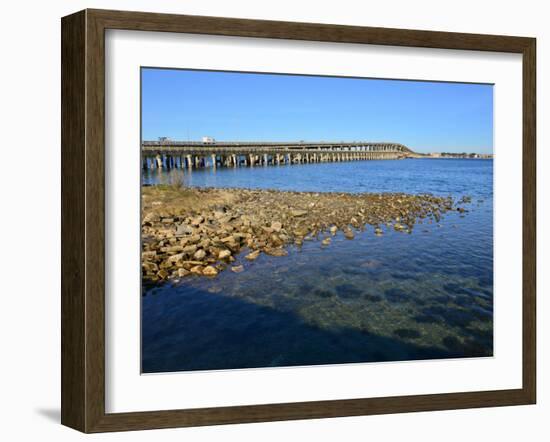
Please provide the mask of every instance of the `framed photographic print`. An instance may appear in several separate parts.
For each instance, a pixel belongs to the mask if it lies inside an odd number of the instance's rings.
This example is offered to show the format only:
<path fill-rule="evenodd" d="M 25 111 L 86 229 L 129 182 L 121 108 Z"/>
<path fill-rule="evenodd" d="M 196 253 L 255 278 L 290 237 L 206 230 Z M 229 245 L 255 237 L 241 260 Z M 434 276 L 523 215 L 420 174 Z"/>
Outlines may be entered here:
<path fill-rule="evenodd" d="M 85 432 L 96 432 L 529 404 L 536 402 L 535 306 L 535 162 L 535 40 L 531 38 L 98 10 L 87 10 L 62 18 L 62 423 Z"/>

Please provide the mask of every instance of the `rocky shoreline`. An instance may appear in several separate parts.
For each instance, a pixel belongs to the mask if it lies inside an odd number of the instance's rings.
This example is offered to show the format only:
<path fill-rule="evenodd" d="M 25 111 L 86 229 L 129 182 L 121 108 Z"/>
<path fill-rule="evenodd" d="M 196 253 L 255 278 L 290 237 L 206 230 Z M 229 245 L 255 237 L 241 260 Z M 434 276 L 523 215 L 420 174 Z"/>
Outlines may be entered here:
<path fill-rule="evenodd" d="M 431 195 L 414 195 L 398 193 L 320 193 L 265 190 L 205 188 L 185 188 L 174 186 L 143 186 L 142 191 L 142 277 L 145 282 L 152 283 L 167 280 L 177 280 L 193 275 L 212 277 L 227 269 L 237 273 L 244 271 L 247 263 L 256 259 L 263 253 L 273 256 L 286 256 L 290 245 L 301 246 L 306 240 L 319 240 L 324 247 L 330 246 L 331 238 L 341 231 L 347 239 L 352 240 L 356 232 L 371 228 L 374 235 L 384 235 L 383 227 L 410 234 L 417 223 L 438 223 L 444 213 L 452 210 L 463 213 L 468 210 L 463 206 L 471 201 L 467 196 L 455 202 L 451 197 L 438 197 Z M 245 252 L 245 264 L 234 265 L 235 255 Z"/>

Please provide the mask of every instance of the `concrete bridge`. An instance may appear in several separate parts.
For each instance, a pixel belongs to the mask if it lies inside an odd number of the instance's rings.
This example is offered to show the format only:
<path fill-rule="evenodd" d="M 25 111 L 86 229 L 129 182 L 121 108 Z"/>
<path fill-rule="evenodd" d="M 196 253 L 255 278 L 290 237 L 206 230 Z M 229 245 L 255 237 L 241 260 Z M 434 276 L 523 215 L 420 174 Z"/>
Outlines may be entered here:
<path fill-rule="evenodd" d="M 142 141 L 142 165 L 143 169 L 168 168 L 234 167 L 262 165 L 276 165 L 367 160 L 385 160 L 406 158 L 416 155 L 413 151 L 400 143 L 359 141 L 349 142 L 226 142 L 217 141 L 209 142 L 165 140 L 161 141 Z"/>

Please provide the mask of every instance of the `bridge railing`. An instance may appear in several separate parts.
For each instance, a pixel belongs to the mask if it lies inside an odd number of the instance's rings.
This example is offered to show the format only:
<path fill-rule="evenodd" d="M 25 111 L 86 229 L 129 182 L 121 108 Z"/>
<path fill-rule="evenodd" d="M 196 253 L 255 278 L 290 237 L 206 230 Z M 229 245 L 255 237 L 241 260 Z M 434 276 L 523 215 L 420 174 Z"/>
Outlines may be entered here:
<path fill-rule="evenodd" d="M 208 153 L 223 152 L 256 152 L 260 153 L 301 151 L 302 152 L 310 151 L 356 150 L 379 151 L 386 151 L 390 150 L 413 154 L 412 150 L 401 144 L 397 143 L 375 142 L 353 142 L 335 143 L 321 142 L 317 143 L 309 142 L 288 143 L 280 142 L 218 142 L 176 141 L 170 140 L 168 141 L 142 141 L 142 150 L 145 152 L 200 152 Z"/>

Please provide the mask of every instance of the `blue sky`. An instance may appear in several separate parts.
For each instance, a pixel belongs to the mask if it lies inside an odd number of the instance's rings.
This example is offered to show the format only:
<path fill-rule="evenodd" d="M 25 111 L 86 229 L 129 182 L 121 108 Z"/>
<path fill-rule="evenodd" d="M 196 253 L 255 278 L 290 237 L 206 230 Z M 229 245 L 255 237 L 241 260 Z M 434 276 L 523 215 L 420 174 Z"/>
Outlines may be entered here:
<path fill-rule="evenodd" d="M 154 140 L 162 136 L 185 140 L 198 140 L 203 136 L 211 136 L 218 140 L 233 141 L 297 141 L 351 141 L 358 140 L 399 142 L 419 152 L 439 151 L 493 153 L 493 87 L 488 85 L 286 75 L 237 73 L 143 68 L 142 73 L 142 136 L 144 140 Z"/>

